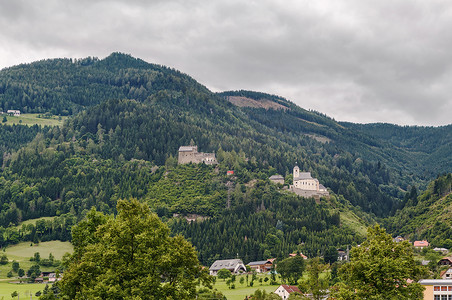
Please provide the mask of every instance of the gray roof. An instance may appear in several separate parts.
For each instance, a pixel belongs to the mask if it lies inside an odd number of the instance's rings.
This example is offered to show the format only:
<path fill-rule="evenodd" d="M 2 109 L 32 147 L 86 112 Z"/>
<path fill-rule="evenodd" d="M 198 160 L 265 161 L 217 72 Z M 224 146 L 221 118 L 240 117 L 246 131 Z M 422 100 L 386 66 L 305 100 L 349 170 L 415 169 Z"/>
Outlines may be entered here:
<path fill-rule="evenodd" d="M 311 173 L 309 172 L 300 172 L 298 177 L 295 179 L 312 179 Z"/>
<path fill-rule="evenodd" d="M 431 262 L 428 260 L 422 260 L 421 263 L 421 265 L 426 266 Z"/>
<path fill-rule="evenodd" d="M 263 265 L 269 262 L 268 261 L 268 260 L 264 261 L 257 261 L 248 263 L 249 266 L 258 265 Z"/>
<path fill-rule="evenodd" d="M 270 177 L 268 178 L 271 180 L 284 179 L 284 177 L 278 174 L 277 175 L 273 175 Z"/>
<path fill-rule="evenodd" d="M 452 280 L 450 279 L 422 279 L 418 282 L 422 285 L 451 285 L 452 287 Z"/>
<path fill-rule="evenodd" d="M 228 260 L 218 260 L 213 263 L 209 269 L 209 270 L 213 271 L 223 269 L 223 268 L 228 269 L 235 269 L 235 267 L 239 264 L 240 264 L 244 265 L 241 259 L 230 259 Z"/>
<path fill-rule="evenodd" d="M 190 152 L 196 150 L 197 150 L 197 146 L 180 146 L 179 151 L 180 152 Z"/>

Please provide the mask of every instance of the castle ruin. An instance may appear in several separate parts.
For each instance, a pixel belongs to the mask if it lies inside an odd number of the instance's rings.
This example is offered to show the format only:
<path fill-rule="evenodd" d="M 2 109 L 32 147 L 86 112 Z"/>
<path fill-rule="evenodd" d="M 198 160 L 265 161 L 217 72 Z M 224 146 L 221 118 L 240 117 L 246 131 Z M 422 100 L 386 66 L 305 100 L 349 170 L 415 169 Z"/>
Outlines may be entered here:
<path fill-rule="evenodd" d="M 197 146 L 182 146 L 179 148 L 178 159 L 178 164 L 196 163 L 194 164 L 203 163 L 210 165 L 217 164 L 217 159 L 216 161 L 215 153 L 208 153 L 198 152 L 198 150 Z"/>

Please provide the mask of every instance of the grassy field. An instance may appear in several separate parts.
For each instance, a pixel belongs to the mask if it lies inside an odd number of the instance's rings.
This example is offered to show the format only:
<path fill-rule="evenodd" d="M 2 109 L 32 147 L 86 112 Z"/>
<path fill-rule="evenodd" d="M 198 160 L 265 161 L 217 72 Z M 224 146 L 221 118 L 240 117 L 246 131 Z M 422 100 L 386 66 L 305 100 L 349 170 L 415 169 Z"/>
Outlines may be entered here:
<path fill-rule="evenodd" d="M 36 124 L 42 126 L 62 126 L 64 121 L 68 117 L 51 116 L 53 117 L 47 118 L 41 118 L 37 116 L 41 116 L 44 114 L 21 114 L 21 116 L 9 116 L 3 115 L 1 118 L 2 121 L 5 116 L 7 120 L 8 121 L 1 123 L 10 125 L 15 124 L 19 124 L 31 126 Z"/>
<path fill-rule="evenodd" d="M 25 272 L 34 264 L 29 259 L 34 256 L 34 252 L 39 252 L 42 259 L 43 258 L 47 258 L 51 252 L 59 261 L 66 252 L 73 253 L 73 248 L 70 242 L 52 241 L 39 243 L 38 245 L 32 245 L 28 242 L 15 245 L 9 246 L 0 255 L 6 254 L 9 260 L 9 263 L 5 265 L 0 265 L 0 300 L 5 299 L 12 299 L 11 294 L 16 290 L 19 294 L 19 299 L 39 299 L 35 296 L 35 292 L 44 290 L 45 284 L 34 284 L 16 283 L 20 280 L 15 276 L 18 274 L 12 273 L 15 275 L 11 278 L 7 278 L 7 274 L 12 268 L 12 260 L 19 262 L 19 267 L 23 269 Z M 54 267 L 41 267 L 41 271 L 53 271 Z"/>
<path fill-rule="evenodd" d="M 0 282 L 0 300 L 14 299 L 18 300 L 18 297 L 12 298 L 10 294 L 17 290 L 20 299 L 39 299 L 35 295 L 36 291 L 41 291 L 45 288 L 45 284 L 20 284 L 4 282 Z"/>
<path fill-rule="evenodd" d="M 73 249 L 72 245 L 68 242 L 54 241 L 47 242 L 42 242 L 38 244 L 31 246 L 30 242 L 26 242 L 6 247 L 5 253 L 8 257 L 10 261 L 15 260 L 19 262 L 24 261 L 28 261 L 31 256 L 32 258 L 35 252 L 39 252 L 42 258 L 47 258 L 51 252 L 56 259 L 61 259 L 63 255 L 67 252 L 72 253 Z"/>
<path fill-rule="evenodd" d="M 20 223 L 20 224 L 15 227 L 18 229 L 19 229 L 23 226 L 21 225 L 26 225 L 31 224 L 36 225 L 36 222 L 40 220 L 44 220 L 49 221 L 47 220 L 52 220 L 56 217 L 40 217 L 42 218 L 30 219 L 25 221 Z"/>
<path fill-rule="evenodd" d="M 274 292 L 279 285 L 269 285 L 270 280 L 268 280 L 266 284 L 265 282 L 259 283 L 259 278 L 264 280 L 266 276 L 270 279 L 270 275 L 261 274 L 257 275 L 257 279 L 254 283 L 253 287 L 246 286 L 246 279 L 242 286 L 240 283 L 240 278 L 242 277 L 246 278 L 246 275 L 238 275 L 236 278 L 235 289 L 229 289 L 227 285 L 225 280 L 217 278 L 214 288 L 223 293 L 224 297 L 225 295 L 228 300 L 243 300 L 247 296 L 253 294 L 257 289 L 264 290 L 268 293 Z M 249 280 L 251 280 L 251 275 L 249 275 Z"/>

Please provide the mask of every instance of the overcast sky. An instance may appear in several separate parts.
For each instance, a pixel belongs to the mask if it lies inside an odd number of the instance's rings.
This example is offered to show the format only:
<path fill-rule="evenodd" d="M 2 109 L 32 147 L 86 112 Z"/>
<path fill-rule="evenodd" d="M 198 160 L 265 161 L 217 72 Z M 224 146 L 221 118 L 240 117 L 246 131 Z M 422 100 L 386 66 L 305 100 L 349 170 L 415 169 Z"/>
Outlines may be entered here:
<path fill-rule="evenodd" d="M 404 125 L 444 125 L 452 123 L 452 2 L 448 0 L 381 0 L 375 1 L 353 0 L 260 0 L 256 1 L 216 0 L 118 0 L 114 1 L 86 0 L 1 0 L 0 5 L 0 68 L 47 58 L 65 57 L 76 58 L 91 56 L 103 58 L 115 51 L 127 53 L 151 63 L 167 65 L 190 75 L 213 91 L 246 89 L 280 95 L 307 109 L 317 110 L 338 120 L 361 123 L 386 122 Z"/>

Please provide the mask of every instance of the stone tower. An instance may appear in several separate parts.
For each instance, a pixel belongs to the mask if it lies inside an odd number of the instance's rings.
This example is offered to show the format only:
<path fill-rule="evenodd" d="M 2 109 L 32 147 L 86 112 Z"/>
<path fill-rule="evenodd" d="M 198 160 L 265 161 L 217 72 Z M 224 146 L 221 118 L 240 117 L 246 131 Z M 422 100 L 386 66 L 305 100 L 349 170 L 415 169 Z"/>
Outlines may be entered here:
<path fill-rule="evenodd" d="M 300 170 L 297 164 L 296 164 L 294 168 L 293 169 L 293 177 L 294 179 L 299 177 L 300 175 Z"/>

